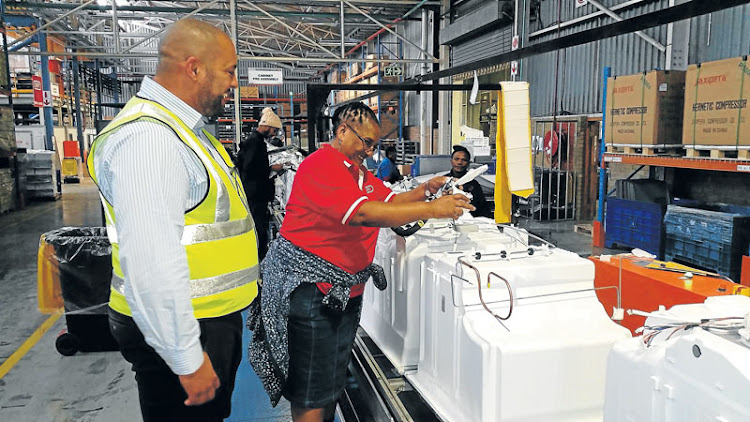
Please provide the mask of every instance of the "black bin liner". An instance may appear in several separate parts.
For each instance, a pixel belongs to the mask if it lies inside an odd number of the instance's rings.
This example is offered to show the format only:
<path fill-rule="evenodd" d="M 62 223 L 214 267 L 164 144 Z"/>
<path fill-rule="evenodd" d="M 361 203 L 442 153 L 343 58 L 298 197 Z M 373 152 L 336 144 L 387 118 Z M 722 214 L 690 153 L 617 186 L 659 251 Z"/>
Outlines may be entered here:
<path fill-rule="evenodd" d="M 56 259 L 58 263 L 60 286 L 64 304 L 67 332 L 59 335 L 56 341 L 56 348 L 62 355 L 69 356 L 80 350 L 88 352 L 118 350 L 118 345 L 110 333 L 108 319 L 108 306 L 112 273 L 111 254 L 111 246 L 107 237 L 106 229 L 102 227 L 64 227 L 44 234 L 45 240 L 54 247 Z"/>
<path fill-rule="evenodd" d="M 109 297 L 111 276 L 112 276 L 111 247 L 104 227 L 64 227 L 45 234 L 45 240 L 53 246 L 59 266 L 59 273 L 60 285 L 66 312 L 79 311 L 75 314 L 106 314 Z"/>

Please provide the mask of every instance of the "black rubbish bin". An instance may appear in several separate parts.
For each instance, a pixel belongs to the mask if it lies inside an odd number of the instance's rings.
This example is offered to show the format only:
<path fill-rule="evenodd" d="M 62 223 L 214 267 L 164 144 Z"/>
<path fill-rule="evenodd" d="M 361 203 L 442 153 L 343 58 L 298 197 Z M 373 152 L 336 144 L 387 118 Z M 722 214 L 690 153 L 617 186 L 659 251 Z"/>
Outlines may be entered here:
<path fill-rule="evenodd" d="M 111 258 L 111 246 L 107 237 L 106 229 L 102 227 L 64 227 L 44 234 L 45 240 L 54 247 L 59 269 L 59 277 L 65 312 L 67 331 L 60 334 L 56 341 L 56 348 L 61 355 L 70 356 L 79 351 L 89 352 L 118 350 L 117 344 L 110 332 L 107 314 L 112 271 Z"/>

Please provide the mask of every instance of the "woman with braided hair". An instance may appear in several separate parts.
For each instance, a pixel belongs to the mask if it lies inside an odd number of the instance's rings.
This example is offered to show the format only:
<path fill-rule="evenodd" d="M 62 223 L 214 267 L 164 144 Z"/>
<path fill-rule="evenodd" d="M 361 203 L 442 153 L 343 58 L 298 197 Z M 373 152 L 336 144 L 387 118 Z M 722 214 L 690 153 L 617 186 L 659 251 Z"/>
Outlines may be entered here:
<path fill-rule="evenodd" d="M 250 360 L 275 405 L 282 395 L 290 401 L 294 422 L 332 420 L 336 402 L 345 386 L 346 372 L 359 319 L 365 282 L 372 277 L 376 287 L 385 288 L 385 279 L 382 267 L 372 264 L 379 227 L 393 227 L 421 219 L 459 217 L 465 209 L 474 209 L 462 194 L 446 195 L 432 202 L 424 202 L 448 181 L 448 177 L 436 177 L 408 192 L 395 194 L 363 166 L 365 159 L 372 155 L 381 135 L 377 117 L 369 107 L 358 101 L 338 108 L 333 117 L 334 137 L 329 145 L 325 145 L 302 162 L 296 175 L 279 238 L 272 243 L 262 266 L 263 285 L 261 298 L 251 310 L 248 324 L 254 335 L 250 347 Z"/>

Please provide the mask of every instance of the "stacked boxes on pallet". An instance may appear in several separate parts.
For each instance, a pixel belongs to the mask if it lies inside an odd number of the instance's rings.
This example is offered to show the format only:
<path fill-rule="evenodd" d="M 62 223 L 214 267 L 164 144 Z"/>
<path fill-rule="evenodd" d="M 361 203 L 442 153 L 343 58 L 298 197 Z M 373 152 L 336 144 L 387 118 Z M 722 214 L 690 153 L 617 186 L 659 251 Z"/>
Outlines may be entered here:
<path fill-rule="evenodd" d="M 28 151 L 22 169 L 23 173 L 25 194 L 28 199 L 58 199 L 60 195 L 59 185 L 60 181 L 59 168 L 59 159 L 54 151 L 48 151 L 37 150 L 33 151 Z"/>
<path fill-rule="evenodd" d="M 15 209 L 15 204 L 14 200 L 15 194 L 15 181 L 12 175 L 10 168 L 0 168 L 0 213 Z"/>
<path fill-rule="evenodd" d="M 682 127 L 682 113 L 684 101 L 685 79 L 685 71 L 654 71 L 641 74 L 609 78 L 607 87 L 608 109 L 606 136 L 607 144 L 641 147 L 668 144 L 679 144 Z"/>
<path fill-rule="evenodd" d="M 0 156 L 5 154 L 14 152 L 16 149 L 16 145 L 14 125 L 13 112 L 11 107 L 7 106 L 0 106 Z"/>
<path fill-rule="evenodd" d="M 750 60 L 745 56 L 743 57 L 703 63 L 696 65 L 690 65 L 687 72 L 686 81 L 684 116 L 683 143 L 687 149 L 741 150 L 750 148 L 750 117 L 748 113 L 748 101 L 750 97 Z"/>
<path fill-rule="evenodd" d="M 688 264 L 711 271 L 714 271 L 738 281 L 740 273 L 742 256 L 747 253 L 750 242 L 750 215 L 732 212 L 738 210 L 730 206 L 716 206 L 714 210 L 697 209 L 670 205 L 667 210 L 664 220 L 666 236 L 665 241 L 665 259 Z"/>

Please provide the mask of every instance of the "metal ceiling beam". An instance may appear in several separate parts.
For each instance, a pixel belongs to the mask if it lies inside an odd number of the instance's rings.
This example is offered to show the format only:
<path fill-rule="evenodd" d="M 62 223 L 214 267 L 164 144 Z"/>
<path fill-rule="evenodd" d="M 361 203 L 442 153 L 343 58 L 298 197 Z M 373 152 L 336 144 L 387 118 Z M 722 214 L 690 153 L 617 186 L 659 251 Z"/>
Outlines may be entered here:
<path fill-rule="evenodd" d="M 318 43 L 301 32 L 279 19 L 269 13 L 259 6 L 253 3 L 245 1 L 245 3 L 256 9 L 258 11 L 264 14 L 275 21 L 291 31 L 317 46 L 320 49 L 330 54 L 334 57 L 338 57 L 335 53 L 323 46 Z"/>
<path fill-rule="evenodd" d="M 28 13 L 30 9 L 31 11 L 44 9 L 61 10 L 67 10 L 81 7 L 81 5 L 65 3 L 50 3 L 38 2 L 21 1 L 17 2 L 6 3 L 6 11 L 13 12 L 17 10 L 22 13 Z M 178 15 L 191 12 L 194 9 L 187 7 L 151 6 L 121 6 L 117 9 L 122 12 L 161 12 L 174 13 Z M 273 13 L 278 16 L 308 18 L 326 18 L 334 21 L 338 21 L 339 13 L 323 13 L 319 12 L 313 13 L 295 12 L 279 11 Z M 204 9 L 200 14 L 211 15 L 229 15 L 229 9 Z M 92 4 L 88 4 L 82 9 L 108 12 L 112 9 L 108 6 L 101 6 Z M 241 11 L 237 10 L 237 16 L 264 16 L 260 12 L 249 10 Z M 386 18 L 395 18 L 399 15 L 391 14 L 386 15 L 380 15 Z M 349 14 L 349 17 L 359 17 L 359 14 Z"/>
<path fill-rule="evenodd" d="M 142 44 L 146 41 L 158 35 L 167 30 L 170 26 L 166 26 L 158 31 L 153 33 L 150 37 L 145 38 L 138 42 L 121 51 L 123 53 L 130 51 L 137 46 Z M 194 15 L 205 9 L 210 7 L 214 5 L 221 0 L 214 0 L 209 3 L 194 10 L 183 17 L 186 18 Z"/>
<path fill-rule="evenodd" d="M 610 17 L 619 22 L 625 20 L 621 16 L 611 10 L 595 0 L 588 0 L 588 2 L 603 12 Z M 635 31 L 635 34 L 662 52 L 666 52 L 666 47 L 657 40 L 641 31 Z"/>
<path fill-rule="evenodd" d="M 150 57 L 158 58 L 158 53 L 145 53 L 147 52 L 140 53 L 136 52 L 130 53 L 122 53 L 118 54 L 109 52 L 104 53 L 104 52 L 56 52 L 24 51 L 16 51 L 14 52 L 9 52 L 8 55 L 35 56 L 47 56 L 70 57 L 74 56 L 79 57 L 106 58 L 133 58 L 131 59 Z"/>
<path fill-rule="evenodd" d="M 334 59 L 323 57 L 308 57 L 286 56 L 269 57 L 265 56 L 242 56 L 239 58 L 243 60 L 274 61 L 309 62 L 316 63 L 346 63 L 361 62 L 362 58 L 347 58 L 343 59 L 339 58 Z M 436 61 L 425 59 L 367 59 L 368 62 L 385 63 L 435 63 Z"/>
<path fill-rule="evenodd" d="M 400 35 L 388 27 L 372 17 L 361 9 L 356 6 L 349 0 L 342 0 L 342 1 L 361 14 L 378 25 L 383 29 L 387 31 L 399 39 L 411 45 L 416 48 L 421 52 L 428 58 L 434 60 L 438 60 L 428 52 L 424 50 L 420 46 L 408 39 Z"/>
<path fill-rule="evenodd" d="M 750 0 L 724 0 L 720 1 L 704 0 L 693 0 L 686 3 L 643 14 L 626 20 L 581 31 L 545 42 L 530 45 L 510 52 L 497 55 L 470 63 L 434 72 L 424 75 L 417 75 L 412 79 L 406 80 L 428 81 L 447 77 L 544 53 L 588 43 L 666 24 L 750 3 Z"/>
<path fill-rule="evenodd" d="M 70 11 L 43 25 L 31 32 L 17 39 L 6 47 L 9 48 L 33 36 L 39 32 L 49 27 L 59 21 L 71 15 L 87 6 L 91 4 L 98 0 L 89 0 Z"/>
<path fill-rule="evenodd" d="M 93 36 L 101 35 L 106 36 L 111 36 L 113 35 L 111 31 L 104 32 L 100 31 L 99 32 L 87 31 L 86 32 L 71 30 L 47 30 L 42 32 L 52 35 L 60 34 L 65 35 Z M 151 34 L 147 33 L 123 33 L 119 34 L 119 38 L 136 38 L 151 37 Z"/>
<path fill-rule="evenodd" d="M 119 37 L 119 25 L 118 18 L 117 1 L 113 0 L 111 5 L 112 9 L 112 32 L 114 41 L 115 53 L 120 53 L 121 47 Z"/>
<path fill-rule="evenodd" d="M 419 1 L 409 0 L 353 0 L 351 2 L 365 5 L 402 6 L 407 7 L 415 5 Z M 341 0 L 274 0 L 273 2 L 278 4 L 301 5 L 307 6 L 318 3 L 335 4 L 339 3 Z M 428 1 L 425 5 L 432 6 L 440 6 L 440 1 Z M 268 0 L 246 0 L 255 3 L 268 3 Z"/>

